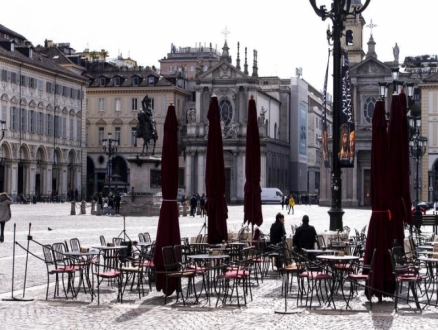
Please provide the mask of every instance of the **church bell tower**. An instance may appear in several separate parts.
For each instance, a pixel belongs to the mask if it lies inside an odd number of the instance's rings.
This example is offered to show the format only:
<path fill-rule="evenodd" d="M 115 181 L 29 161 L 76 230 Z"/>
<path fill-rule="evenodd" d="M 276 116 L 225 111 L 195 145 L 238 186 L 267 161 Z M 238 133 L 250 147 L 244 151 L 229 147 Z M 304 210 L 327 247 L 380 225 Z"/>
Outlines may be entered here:
<path fill-rule="evenodd" d="M 366 23 L 362 15 L 358 15 L 354 18 L 347 19 L 344 23 L 345 29 L 343 32 L 343 36 L 341 39 L 341 47 L 343 48 L 346 46 L 349 55 L 350 65 L 351 66 L 360 62 L 364 59 L 365 55 L 363 48 L 363 29 Z M 351 7 L 362 7 L 361 0 L 351 0 Z"/>

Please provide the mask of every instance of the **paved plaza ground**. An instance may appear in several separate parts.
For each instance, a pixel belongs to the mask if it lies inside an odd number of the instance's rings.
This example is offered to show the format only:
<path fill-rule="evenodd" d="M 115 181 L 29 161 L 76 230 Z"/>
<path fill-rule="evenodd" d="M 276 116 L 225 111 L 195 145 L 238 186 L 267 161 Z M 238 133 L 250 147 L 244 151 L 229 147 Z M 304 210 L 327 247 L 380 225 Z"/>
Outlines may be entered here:
<path fill-rule="evenodd" d="M 162 293 L 154 289 L 140 300 L 136 292 L 125 292 L 123 305 L 117 302 L 114 288 L 108 287 L 104 288 L 99 307 L 96 298 L 92 303 L 90 295 L 80 292 L 76 299 L 53 298 L 53 283 L 50 287 L 49 300 L 45 301 L 45 294 L 47 277 L 45 263 L 30 254 L 25 297 L 35 299 L 30 302 L 16 302 L 0 301 L 0 329 L 128 329 L 234 329 L 238 328 L 259 329 L 265 328 L 272 329 L 344 329 L 435 329 L 438 322 L 438 308 L 426 307 L 422 314 L 405 310 L 394 314 L 392 300 L 386 298 L 380 305 L 374 299 L 373 312 L 369 313 L 369 305 L 362 292 L 351 302 L 352 310 L 346 311 L 342 298 L 336 300 L 338 310 L 322 307 L 311 311 L 296 307 L 295 294 L 288 299 L 288 307 L 298 313 L 290 315 L 274 314 L 275 311 L 284 310 L 284 299 L 281 295 L 282 279 L 272 271 L 262 284 L 253 287 L 253 301 L 249 301 L 246 307 L 227 306 L 215 308 L 215 298 L 210 306 L 205 299 L 195 306 L 183 306 L 170 298 L 165 306 Z M 40 204 L 33 205 L 12 205 L 12 219 L 6 225 L 5 243 L 0 244 L 0 298 L 11 297 L 13 224 L 17 226 L 17 240 L 22 246 L 27 246 L 27 238 L 30 222 L 33 239 L 42 244 L 60 242 L 75 237 L 79 239 L 82 246 L 99 245 L 99 235 L 104 235 L 108 240 L 119 235 L 123 229 L 123 217 L 92 216 L 88 207 L 86 215 L 70 216 L 70 204 Z M 319 231 L 329 230 L 328 208 L 315 205 L 296 205 L 294 214 L 286 214 L 286 230 L 289 237 L 291 233 L 290 224 L 300 224 L 303 215 L 308 214 L 312 225 Z M 157 228 L 158 217 L 126 217 L 126 233 L 134 240 L 139 232 L 149 232 L 154 240 Z M 345 209 L 344 225 L 360 230 L 368 223 L 371 213 L 370 209 Z M 25 271 L 25 251 L 16 245 L 15 286 L 15 296 L 21 298 Z M 197 217 L 180 217 L 181 237 L 196 236 L 201 230 L 205 218 Z M 243 206 L 229 206 L 228 229 L 236 231 L 241 227 L 243 216 Z M 264 223 L 260 229 L 267 234 L 277 212 L 282 212 L 280 205 L 263 205 Z M 30 241 L 29 251 L 42 258 L 42 247 Z M 409 307 L 403 303 L 400 307 Z"/>

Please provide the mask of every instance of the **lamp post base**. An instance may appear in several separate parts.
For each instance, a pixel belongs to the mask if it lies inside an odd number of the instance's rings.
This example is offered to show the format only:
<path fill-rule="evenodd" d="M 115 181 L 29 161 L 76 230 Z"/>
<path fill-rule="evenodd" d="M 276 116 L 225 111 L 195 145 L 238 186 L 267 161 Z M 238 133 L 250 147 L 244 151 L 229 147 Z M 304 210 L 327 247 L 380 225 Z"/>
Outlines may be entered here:
<path fill-rule="evenodd" d="M 344 213 L 343 209 L 339 208 L 332 208 L 328 211 L 330 218 L 330 225 L 329 230 L 332 231 L 342 230 L 343 228 L 343 222 L 342 218 Z"/>

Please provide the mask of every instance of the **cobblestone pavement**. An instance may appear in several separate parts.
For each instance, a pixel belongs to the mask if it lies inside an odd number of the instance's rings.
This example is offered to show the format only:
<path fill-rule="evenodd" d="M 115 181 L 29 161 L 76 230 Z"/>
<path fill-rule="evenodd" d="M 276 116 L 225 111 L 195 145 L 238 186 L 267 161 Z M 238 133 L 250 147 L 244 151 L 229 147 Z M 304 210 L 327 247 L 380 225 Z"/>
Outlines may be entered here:
<path fill-rule="evenodd" d="M 374 303 L 372 313 L 362 291 L 351 303 L 352 310 L 346 311 L 342 295 L 335 298 L 337 309 L 319 307 L 310 311 L 297 306 L 295 294 L 288 298 L 288 309 L 295 312 L 292 316 L 273 313 L 284 310 L 284 299 L 281 295 L 282 280 L 275 272 L 271 272 L 264 282 L 252 288 L 253 298 L 246 307 L 224 306 L 215 307 L 216 300 L 212 299 L 211 306 L 203 296 L 198 305 L 183 307 L 173 296 L 165 306 L 163 295 L 154 288 L 143 299 L 138 299 L 138 293 L 126 291 L 123 305 L 116 301 L 116 289 L 110 286 L 104 286 L 101 295 L 101 304 L 97 306 L 97 298 L 92 303 L 90 295 L 80 292 L 76 299 L 53 298 L 54 284 L 49 287 L 49 300 L 45 300 L 46 280 L 46 268 L 42 261 L 30 255 L 29 259 L 25 298 L 35 298 L 30 302 L 20 302 L 0 301 L 0 329 L 16 329 L 24 327 L 28 329 L 101 329 L 139 328 L 162 329 L 232 329 L 244 327 L 251 329 L 296 329 L 301 327 L 309 329 L 337 329 L 345 327 L 359 329 L 428 329 L 436 328 L 438 309 L 426 306 L 422 314 L 406 309 L 394 314 L 392 300 L 387 298 L 380 304 Z M 12 205 L 13 219 L 6 224 L 5 243 L 0 244 L 0 298 L 11 298 L 13 224 L 17 226 L 16 241 L 26 248 L 30 222 L 33 239 L 42 244 L 58 242 L 75 237 L 79 239 L 83 247 L 99 243 L 99 236 L 104 235 L 108 240 L 119 235 L 123 229 L 123 217 L 117 217 L 82 215 L 70 216 L 70 204 L 39 204 L 35 205 Z M 329 230 L 328 208 L 296 204 L 294 215 L 286 214 L 286 230 L 290 235 L 290 224 L 300 224 L 303 215 L 307 213 L 318 231 Z M 126 234 L 134 240 L 139 232 L 149 232 L 154 240 L 159 217 L 126 218 Z M 371 212 L 366 209 L 345 209 L 344 225 L 360 230 L 368 223 Z M 16 244 L 15 285 L 15 297 L 22 297 L 26 252 Z M 180 217 L 181 236 L 196 236 L 201 229 L 205 218 L 197 217 Z M 267 234 L 276 214 L 282 211 L 280 205 L 263 205 L 264 223 L 260 229 Z M 243 206 L 229 206 L 228 229 L 239 230 L 243 218 Z M 38 257 L 42 257 L 42 248 L 31 240 L 29 250 Z M 401 307 L 408 309 L 408 304 L 402 303 Z"/>

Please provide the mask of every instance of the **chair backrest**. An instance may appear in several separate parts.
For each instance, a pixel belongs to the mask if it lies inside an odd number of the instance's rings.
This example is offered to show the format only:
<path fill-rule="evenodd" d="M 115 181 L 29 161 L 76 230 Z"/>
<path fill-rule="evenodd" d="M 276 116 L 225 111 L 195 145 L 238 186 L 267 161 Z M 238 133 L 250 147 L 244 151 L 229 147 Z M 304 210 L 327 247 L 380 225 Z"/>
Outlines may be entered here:
<path fill-rule="evenodd" d="M 113 240 L 114 245 L 116 246 L 120 246 L 122 241 L 123 241 L 123 238 L 118 237 L 114 237 Z"/>
<path fill-rule="evenodd" d="M 377 249 L 374 249 L 373 252 L 370 264 L 369 278 L 371 278 L 371 276 L 373 276 L 375 262 L 375 258 L 376 252 Z"/>
<path fill-rule="evenodd" d="M 202 243 L 208 243 L 208 234 L 205 234 L 202 240 Z"/>
<path fill-rule="evenodd" d="M 175 257 L 174 250 L 173 246 L 166 246 L 162 248 L 162 253 L 163 257 L 164 267 L 168 269 L 170 267 L 175 267 L 176 262 Z"/>
<path fill-rule="evenodd" d="M 149 243 L 153 242 L 151 240 L 150 234 L 148 232 L 144 232 L 146 233 L 143 233 L 144 238 L 144 242 Z"/>
<path fill-rule="evenodd" d="M 44 258 L 45 262 L 47 265 L 52 264 L 54 263 L 52 251 L 52 246 L 50 245 L 43 245 L 43 250 Z"/>
<path fill-rule="evenodd" d="M 200 235 L 197 235 L 195 243 L 202 243 L 202 236 L 203 238 L 202 234 L 198 234 Z"/>
<path fill-rule="evenodd" d="M 80 243 L 78 239 L 77 238 L 74 238 L 70 239 L 71 252 L 72 251 L 80 251 Z"/>
<path fill-rule="evenodd" d="M 54 243 L 52 246 L 53 260 L 54 258 L 55 265 L 58 267 L 62 267 L 64 264 L 65 266 L 65 259 L 66 261 L 65 255 L 64 255 L 66 251 L 65 244 L 63 243 Z"/>
<path fill-rule="evenodd" d="M 296 227 L 292 224 L 291 225 L 291 231 L 293 236 L 295 233 L 295 231 Z"/>
<path fill-rule="evenodd" d="M 139 242 L 145 242 L 144 234 L 143 233 L 140 233 L 138 234 Z"/>
<path fill-rule="evenodd" d="M 176 262 L 179 262 L 184 264 L 187 263 L 187 259 L 188 247 L 185 245 L 176 245 L 174 246 L 174 250 L 175 258 Z"/>
<path fill-rule="evenodd" d="M 191 244 L 189 247 L 190 254 L 204 254 L 208 253 L 208 249 L 209 245 L 205 243 L 193 243 L 195 244 Z"/>
<path fill-rule="evenodd" d="M 103 235 L 101 235 L 100 238 L 100 242 L 102 246 L 106 246 L 106 241 Z"/>
<path fill-rule="evenodd" d="M 402 266 L 406 265 L 407 261 L 406 256 L 402 247 L 400 246 L 394 246 L 392 249 L 392 261 L 394 261 L 394 265 L 397 266 L 397 265 Z"/>
<path fill-rule="evenodd" d="M 318 248 L 319 249 L 320 249 L 326 246 L 325 244 L 325 240 L 323 236 L 321 235 L 317 235 L 316 237 L 316 241 Z"/>

